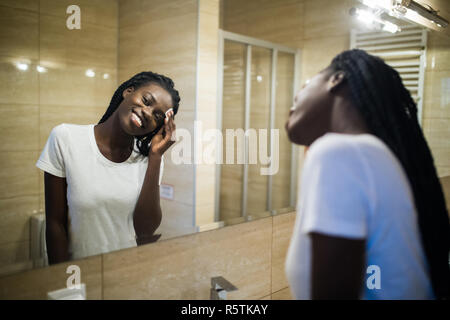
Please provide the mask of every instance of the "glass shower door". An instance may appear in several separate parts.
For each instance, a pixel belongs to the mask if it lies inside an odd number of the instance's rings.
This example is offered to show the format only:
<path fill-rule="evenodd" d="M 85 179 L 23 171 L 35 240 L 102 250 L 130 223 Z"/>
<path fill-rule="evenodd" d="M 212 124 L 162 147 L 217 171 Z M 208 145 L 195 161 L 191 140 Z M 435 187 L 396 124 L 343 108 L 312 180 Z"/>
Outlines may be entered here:
<path fill-rule="evenodd" d="M 260 170 L 262 166 L 260 159 L 259 144 L 265 144 L 269 153 L 269 142 L 270 132 L 264 142 L 262 136 L 258 134 L 260 129 L 270 130 L 270 113 L 271 91 L 271 70 L 272 50 L 255 46 L 251 46 L 251 72 L 250 111 L 249 128 L 256 134 L 256 138 L 250 136 L 248 152 L 256 156 L 257 164 L 248 163 L 248 174 L 246 196 L 246 215 L 250 215 L 259 214 L 267 211 L 268 181 L 269 176 L 260 174 Z M 252 158 L 250 154 L 249 160 Z"/>
<path fill-rule="evenodd" d="M 280 46 L 263 41 L 222 31 L 229 38 L 223 37 L 222 90 L 218 125 L 221 129 L 223 137 L 222 154 L 224 163 L 218 166 L 216 204 L 216 219 L 220 221 L 249 216 L 256 216 L 268 211 L 291 208 L 295 205 L 296 159 L 296 151 L 287 136 L 284 126 L 293 103 L 296 63 L 296 50 Z M 275 159 L 271 149 L 272 144 L 276 145 L 275 150 L 278 161 L 278 170 L 270 175 L 262 174 L 261 168 L 267 168 L 272 165 L 262 160 Z M 230 129 L 234 131 L 233 146 L 234 157 L 232 163 L 226 163 L 228 138 L 227 133 Z M 278 141 L 271 141 L 271 130 L 278 130 Z M 245 132 L 244 144 L 239 136 Z M 265 130 L 265 136 L 259 130 Z"/>
<path fill-rule="evenodd" d="M 245 100 L 246 66 L 247 46 L 241 43 L 225 40 L 224 47 L 223 80 L 222 115 L 222 135 L 226 138 L 226 129 L 236 130 L 245 126 Z M 221 165 L 220 176 L 220 195 L 219 220 L 229 220 L 235 218 L 241 217 L 242 213 L 243 164 L 237 164 L 238 152 L 244 151 L 238 148 L 238 144 L 234 142 L 234 158 L 232 164 L 226 164 L 224 151 L 224 164 Z"/>
<path fill-rule="evenodd" d="M 279 172 L 272 176 L 271 191 L 271 209 L 274 210 L 290 207 L 292 205 L 291 200 L 291 185 L 297 180 L 293 176 L 296 170 L 293 168 L 292 153 L 292 145 L 288 138 L 285 128 L 285 123 L 289 115 L 289 111 L 293 104 L 294 82 L 295 58 L 293 54 L 282 52 L 278 52 L 277 59 L 276 86 L 276 91 L 274 119 L 274 129 L 279 129 Z"/>

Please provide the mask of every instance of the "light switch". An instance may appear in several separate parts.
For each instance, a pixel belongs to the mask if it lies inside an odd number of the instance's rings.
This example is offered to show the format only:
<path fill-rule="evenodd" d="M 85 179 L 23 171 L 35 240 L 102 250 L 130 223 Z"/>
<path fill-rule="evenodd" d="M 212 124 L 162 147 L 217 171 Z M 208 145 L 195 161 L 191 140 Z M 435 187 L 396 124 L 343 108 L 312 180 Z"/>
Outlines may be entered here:
<path fill-rule="evenodd" d="M 161 184 L 160 187 L 160 197 L 169 200 L 173 200 L 174 196 L 174 187 L 171 185 L 165 184 Z"/>

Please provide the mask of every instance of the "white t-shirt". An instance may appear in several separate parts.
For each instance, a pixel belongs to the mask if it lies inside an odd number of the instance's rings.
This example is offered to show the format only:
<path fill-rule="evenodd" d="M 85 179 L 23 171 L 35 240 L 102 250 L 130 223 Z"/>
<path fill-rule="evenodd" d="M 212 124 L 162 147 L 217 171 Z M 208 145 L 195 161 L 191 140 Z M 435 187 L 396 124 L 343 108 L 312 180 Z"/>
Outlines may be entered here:
<path fill-rule="evenodd" d="M 354 135 L 328 133 L 315 141 L 308 151 L 302 172 L 300 193 L 294 230 L 286 260 L 286 272 L 293 296 L 297 299 L 310 299 L 311 285 L 311 248 L 310 231 L 337 237 L 366 240 L 366 255 L 365 278 L 361 286 L 361 299 L 433 299 L 434 295 L 428 273 L 428 267 L 422 246 L 413 195 L 406 174 L 396 157 L 380 139 L 370 134 Z M 366 282 L 377 285 L 374 274 L 379 274 L 380 287 L 370 289 Z M 368 266 L 378 266 L 379 273 L 375 271 Z M 333 265 L 329 265 L 329 272 L 333 273 Z"/>
<path fill-rule="evenodd" d="M 69 251 L 72 259 L 76 259 L 130 247 L 136 246 L 135 233 L 133 222 L 133 214 L 143 183 L 149 159 L 139 153 L 135 144 L 131 155 L 125 162 L 116 163 L 106 158 L 99 150 L 94 135 L 94 124 L 87 125 L 61 124 L 53 128 L 36 166 L 44 171 L 56 176 L 66 178 L 67 184 Z M 162 160 L 160 169 L 159 184 L 161 183 L 164 164 Z"/>

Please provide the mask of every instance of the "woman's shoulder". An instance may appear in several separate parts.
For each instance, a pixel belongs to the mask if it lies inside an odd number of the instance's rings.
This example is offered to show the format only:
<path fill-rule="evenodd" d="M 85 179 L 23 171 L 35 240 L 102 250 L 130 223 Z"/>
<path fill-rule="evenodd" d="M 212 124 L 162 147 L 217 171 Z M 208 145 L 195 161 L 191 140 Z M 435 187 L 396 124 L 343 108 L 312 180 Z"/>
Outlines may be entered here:
<path fill-rule="evenodd" d="M 342 159 L 354 155 L 354 146 L 351 140 L 353 140 L 347 135 L 331 133 L 327 133 L 314 141 L 311 145 L 308 151 L 308 156 L 317 160 L 323 158 L 328 159 L 332 158 L 336 160 L 337 159 Z"/>
<path fill-rule="evenodd" d="M 81 135 L 85 135 L 89 133 L 89 130 L 93 130 L 92 129 L 93 124 L 83 125 L 66 123 L 62 123 L 52 128 L 50 135 L 59 140 L 64 140 L 68 139 L 72 137 L 76 137 Z"/>
<path fill-rule="evenodd" d="M 348 178 L 353 175 L 360 176 L 367 176 L 367 160 L 362 151 L 360 150 L 365 148 L 365 142 L 360 143 L 360 137 L 344 134 L 328 133 L 317 139 L 309 148 L 305 158 L 304 169 L 308 171 L 313 171 L 317 170 L 338 176 L 345 176 Z"/>

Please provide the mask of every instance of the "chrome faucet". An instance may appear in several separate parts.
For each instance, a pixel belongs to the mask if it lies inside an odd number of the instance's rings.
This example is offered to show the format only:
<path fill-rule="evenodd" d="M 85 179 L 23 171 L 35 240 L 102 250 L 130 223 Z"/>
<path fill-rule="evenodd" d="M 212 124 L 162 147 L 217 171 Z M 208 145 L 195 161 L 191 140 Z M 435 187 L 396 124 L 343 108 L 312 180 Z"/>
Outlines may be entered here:
<path fill-rule="evenodd" d="M 236 287 L 223 277 L 219 276 L 220 277 L 215 277 L 211 278 L 210 300 L 226 300 L 227 294 L 227 292 L 233 291 L 237 290 L 237 287 Z"/>

